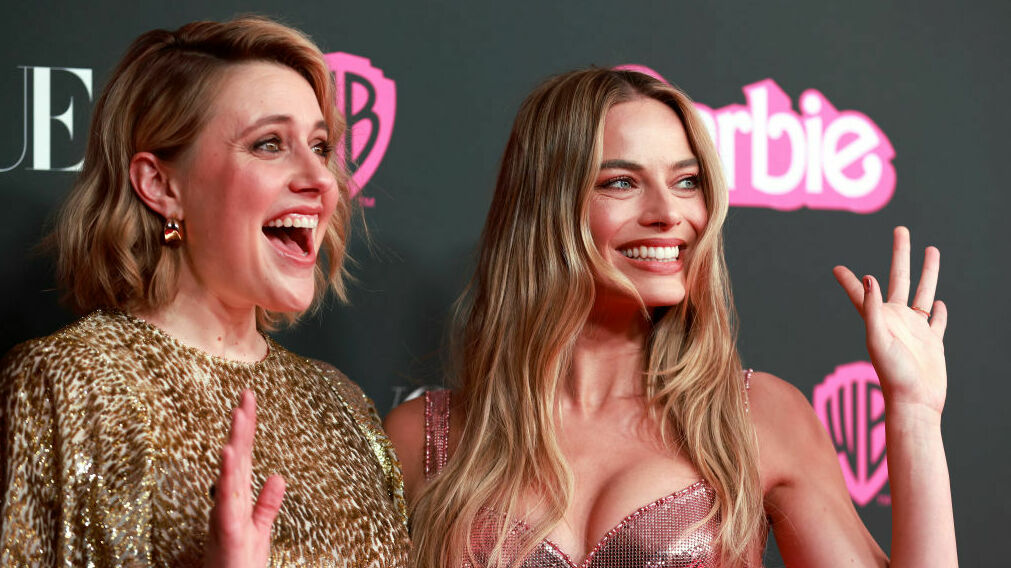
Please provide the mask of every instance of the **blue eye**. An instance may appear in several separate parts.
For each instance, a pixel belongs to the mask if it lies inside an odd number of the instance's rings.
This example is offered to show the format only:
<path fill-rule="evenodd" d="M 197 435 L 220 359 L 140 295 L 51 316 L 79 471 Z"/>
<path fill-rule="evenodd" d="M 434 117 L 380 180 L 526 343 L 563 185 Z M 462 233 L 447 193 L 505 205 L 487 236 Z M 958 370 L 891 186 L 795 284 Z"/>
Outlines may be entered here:
<path fill-rule="evenodd" d="M 633 188 L 632 180 L 626 177 L 620 177 L 605 181 L 600 187 L 610 189 L 616 189 L 625 190 Z"/>
<path fill-rule="evenodd" d="M 691 175 L 677 181 L 675 184 L 675 187 L 681 189 L 693 190 L 699 188 L 699 179 L 697 175 Z"/>

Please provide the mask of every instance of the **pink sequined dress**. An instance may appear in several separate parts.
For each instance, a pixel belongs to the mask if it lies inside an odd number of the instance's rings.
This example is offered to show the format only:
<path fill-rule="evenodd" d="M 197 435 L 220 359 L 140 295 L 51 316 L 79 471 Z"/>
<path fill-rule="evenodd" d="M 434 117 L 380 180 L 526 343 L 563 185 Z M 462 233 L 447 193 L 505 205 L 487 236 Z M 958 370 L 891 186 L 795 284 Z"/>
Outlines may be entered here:
<path fill-rule="evenodd" d="M 695 568 L 717 567 L 718 563 L 713 544 L 719 525 L 718 518 L 702 522 L 717 497 L 713 488 L 703 480 L 637 509 L 624 518 L 600 540 L 580 565 L 575 564 L 566 553 L 548 539 L 541 541 L 519 566 L 525 568 Z M 447 389 L 425 393 L 425 473 L 428 480 L 439 474 L 447 462 L 448 456 L 451 393 Z M 485 568 L 503 516 L 487 508 L 484 516 L 477 519 L 471 539 L 476 557 L 476 564 L 464 564 L 469 568 Z M 515 521 L 509 534 L 519 537 L 532 529 L 520 521 Z M 745 374 L 745 386 L 750 378 L 750 371 Z M 511 538 L 506 544 L 507 550 L 512 542 Z"/>

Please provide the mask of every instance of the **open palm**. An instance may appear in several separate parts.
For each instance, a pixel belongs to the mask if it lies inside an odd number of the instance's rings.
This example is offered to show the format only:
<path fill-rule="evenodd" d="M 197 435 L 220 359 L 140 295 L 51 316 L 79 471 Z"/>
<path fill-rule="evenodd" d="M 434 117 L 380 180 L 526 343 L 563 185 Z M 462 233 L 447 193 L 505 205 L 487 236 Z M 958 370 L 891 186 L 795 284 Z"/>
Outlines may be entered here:
<path fill-rule="evenodd" d="M 205 555 L 205 566 L 247 568 L 266 566 L 269 559 L 271 526 L 280 509 L 285 489 L 284 479 L 277 474 L 268 478 L 254 504 L 251 487 L 252 453 L 256 424 L 256 403 L 252 391 L 247 390 L 242 393 L 240 405 L 233 411 L 231 429 L 228 442 L 222 449 L 220 474 L 215 487 L 215 503 L 210 516 L 209 542 Z"/>
<path fill-rule="evenodd" d="M 943 408 L 947 384 L 943 337 L 947 321 L 947 310 L 943 302 L 934 300 L 941 253 L 934 247 L 926 248 L 922 273 L 911 305 L 907 305 L 910 287 L 910 238 L 908 228 L 898 227 L 894 230 L 893 253 L 887 302 L 883 301 L 880 286 L 873 276 L 865 276 L 862 282 L 846 267 L 838 266 L 832 271 L 865 321 L 868 348 L 872 362 L 880 378 L 886 401 L 892 405 L 915 405 L 925 407 L 940 413 Z"/>

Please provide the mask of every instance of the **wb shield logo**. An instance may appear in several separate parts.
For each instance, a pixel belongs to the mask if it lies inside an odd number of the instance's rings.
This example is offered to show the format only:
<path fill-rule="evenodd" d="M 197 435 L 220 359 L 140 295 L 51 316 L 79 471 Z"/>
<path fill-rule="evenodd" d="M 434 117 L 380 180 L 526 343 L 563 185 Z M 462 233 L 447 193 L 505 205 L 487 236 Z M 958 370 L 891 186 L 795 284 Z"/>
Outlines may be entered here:
<path fill-rule="evenodd" d="M 851 497 L 859 506 L 865 506 L 876 497 L 879 503 L 890 503 L 890 496 L 881 494 L 888 480 L 887 461 L 885 446 L 884 400 L 877 375 L 872 365 L 866 362 L 855 362 L 839 366 L 820 384 L 814 387 L 812 403 L 817 415 L 828 431 L 836 449 L 840 465 Z"/>
<path fill-rule="evenodd" d="M 334 72 L 337 89 L 337 108 L 346 119 L 347 125 L 344 137 L 337 150 L 343 155 L 347 169 L 352 175 L 351 194 L 358 197 L 364 206 L 374 206 L 374 199 L 358 195 L 375 173 L 386 152 L 392 135 L 396 109 L 396 87 L 394 81 L 385 77 L 382 70 L 372 66 L 369 59 L 351 54 L 339 52 L 324 55 L 329 68 Z"/>

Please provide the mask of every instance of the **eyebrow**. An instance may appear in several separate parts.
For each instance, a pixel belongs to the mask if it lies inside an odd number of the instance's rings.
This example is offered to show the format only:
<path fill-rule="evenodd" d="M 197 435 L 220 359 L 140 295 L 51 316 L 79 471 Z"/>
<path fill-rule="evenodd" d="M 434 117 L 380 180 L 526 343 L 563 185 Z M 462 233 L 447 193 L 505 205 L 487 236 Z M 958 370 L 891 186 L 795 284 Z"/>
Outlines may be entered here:
<path fill-rule="evenodd" d="M 633 171 L 640 171 L 644 169 L 642 165 L 632 161 L 620 159 L 615 159 L 603 162 L 600 167 L 601 170 L 608 169 L 625 169 Z M 679 170 L 697 166 L 699 162 L 697 158 L 693 157 L 673 163 L 669 168 L 673 170 Z"/>
<path fill-rule="evenodd" d="M 244 136 L 250 132 L 266 124 L 289 124 L 295 121 L 290 115 L 276 114 L 265 116 L 257 120 L 242 131 L 240 136 Z M 314 125 L 314 129 L 321 129 L 329 133 L 329 129 L 327 124 L 324 120 L 320 120 Z"/>

